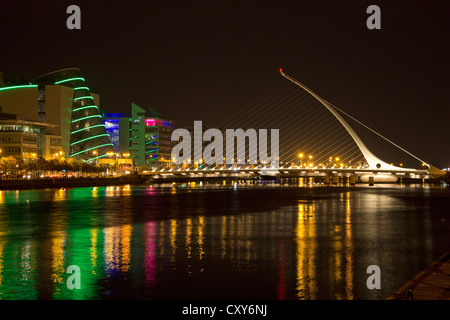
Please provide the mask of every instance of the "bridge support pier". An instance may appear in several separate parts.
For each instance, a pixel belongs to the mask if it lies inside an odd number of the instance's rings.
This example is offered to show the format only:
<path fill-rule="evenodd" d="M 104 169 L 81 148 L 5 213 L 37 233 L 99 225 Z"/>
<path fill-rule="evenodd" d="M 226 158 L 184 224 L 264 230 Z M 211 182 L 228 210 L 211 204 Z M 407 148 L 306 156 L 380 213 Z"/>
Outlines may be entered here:
<path fill-rule="evenodd" d="M 349 181 L 350 185 L 355 185 L 356 183 L 356 177 L 353 175 L 352 174 L 349 178 Z"/>
<path fill-rule="evenodd" d="M 334 185 L 339 184 L 339 177 L 337 176 L 333 176 L 333 183 Z"/>

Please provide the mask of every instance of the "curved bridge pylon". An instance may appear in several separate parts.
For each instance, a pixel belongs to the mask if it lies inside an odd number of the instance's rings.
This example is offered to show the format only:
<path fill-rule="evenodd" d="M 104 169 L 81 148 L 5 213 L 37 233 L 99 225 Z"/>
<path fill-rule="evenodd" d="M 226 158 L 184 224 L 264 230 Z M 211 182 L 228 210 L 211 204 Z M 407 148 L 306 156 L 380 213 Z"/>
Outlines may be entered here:
<path fill-rule="evenodd" d="M 333 105 L 321 97 L 299 81 L 288 75 L 280 68 L 280 72 L 282 76 L 307 92 L 323 105 L 327 109 L 329 110 L 342 125 L 350 135 L 361 151 L 370 169 L 376 170 L 397 171 L 410 171 L 416 169 L 393 166 L 380 159 L 371 152 L 366 146 L 350 125 L 344 119 L 341 114 L 343 114 L 366 128 L 377 135 L 401 150 L 419 161 L 427 167 L 429 174 L 434 178 L 445 177 L 447 172 L 439 169 L 422 160 L 383 136 L 374 130 L 370 128 Z"/>

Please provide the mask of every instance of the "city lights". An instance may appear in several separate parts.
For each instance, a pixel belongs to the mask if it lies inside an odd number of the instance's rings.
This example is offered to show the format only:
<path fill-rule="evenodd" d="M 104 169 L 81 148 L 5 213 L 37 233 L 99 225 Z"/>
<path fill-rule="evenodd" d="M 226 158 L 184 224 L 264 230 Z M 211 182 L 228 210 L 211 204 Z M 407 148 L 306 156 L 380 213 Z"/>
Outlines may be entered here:
<path fill-rule="evenodd" d="M 46 1 L 3 1 L 0 8 L 3 29 L 0 77 L 0 300 L 64 301 L 110 300 L 114 303 L 98 308 L 104 318 L 122 309 L 126 314 L 165 319 L 199 318 L 286 319 L 312 316 L 321 317 L 357 314 L 361 317 L 368 315 L 343 301 L 442 300 L 450 298 L 450 173 L 447 141 L 448 43 L 450 1 L 370 5 L 361 1 L 306 1 L 204 2 L 137 1 L 117 3 Z M 4 318 L 39 314 L 39 310 L 13 303 L 11 312 L 3 311 Z M 403 318 L 417 318 L 419 309 L 412 302 L 398 306 Z M 47 310 L 58 317 L 83 314 L 79 304 L 65 311 Z M 392 313 L 370 303 L 367 314 L 386 318 Z M 448 314 L 448 304 L 441 313 L 435 304 L 423 310 L 431 316 Z M 142 300 L 146 303 L 120 307 L 121 300 Z M 314 302 L 310 311 L 304 301 L 334 301 L 330 307 Z M 404 144 L 424 160 L 399 146 Z"/>

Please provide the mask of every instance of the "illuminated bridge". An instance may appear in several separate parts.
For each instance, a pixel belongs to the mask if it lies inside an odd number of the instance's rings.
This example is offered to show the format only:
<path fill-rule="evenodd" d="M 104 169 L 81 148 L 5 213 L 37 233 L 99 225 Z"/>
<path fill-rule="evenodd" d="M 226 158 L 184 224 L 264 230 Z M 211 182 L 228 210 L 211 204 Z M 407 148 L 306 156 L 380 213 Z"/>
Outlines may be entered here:
<path fill-rule="evenodd" d="M 143 171 L 142 175 L 152 180 L 169 180 L 216 179 L 229 178 L 237 180 L 252 179 L 277 179 L 306 177 L 318 182 L 331 183 L 347 182 L 351 184 L 361 182 L 375 183 L 382 182 L 442 180 L 449 183 L 450 176 L 448 171 L 441 170 L 414 155 L 327 101 L 300 82 L 285 73 L 280 68 L 280 73 L 284 79 L 281 84 L 261 99 L 246 107 L 243 112 L 224 122 L 220 127 L 233 128 L 280 128 L 280 161 L 278 166 L 272 167 L 262 164 L 207 165 L 203 163 L 186 164 L 170 168 L 161 168 Z M 397 165 L 383 161 L 369 149 L 348 121 L 353 122 L 401 154 L 399 159 L 406 159 Z M 378 140 L 374 146 L 378 147 L 382 144 Z M 419 168 L 413 168 L 413 161 Z M 247 157 L 251 151 L 247 150 Z"/>

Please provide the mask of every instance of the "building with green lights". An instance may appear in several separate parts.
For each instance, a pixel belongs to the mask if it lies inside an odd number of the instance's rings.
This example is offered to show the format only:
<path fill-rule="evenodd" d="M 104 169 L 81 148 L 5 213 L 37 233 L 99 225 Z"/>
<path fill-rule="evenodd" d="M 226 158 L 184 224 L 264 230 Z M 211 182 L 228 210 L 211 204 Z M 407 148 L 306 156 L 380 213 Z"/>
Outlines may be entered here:
<path fill-rule="evenodd" d="M 173 121 L 165 119 L 162 114 L 151 108 L 146 110 L 133 103 L 131 104 L 131 114 L 115 113 L 103 113 L 103 122 L 114 146 L 115 152 L 121 155 L 128 154 L 133 161 L 135 166 L 140 167 L 157 168 L 168 167 L 172 166 L 171 152 L 173 145 L 171 138 L 174 127 Z"/>
<path fill-rule="evenodd" d="M 89 161 L 105 157 L 110 152 L 114 152 L 114 147 L 106 130 L 99 109 L 99 95 L 91 92 L 84 77 L 78 68 L 69 68 L 49 73 L 29 81 L 21 79 L 12 79 L 2 76 L 0 80 L 0 104 L 2 112 L 17 114 L 20 120 L 52 124 L 56 125 L 53 134 L 62 137 L 62 149 L 65 157 L 70 157 L 76 160 Z"/>

